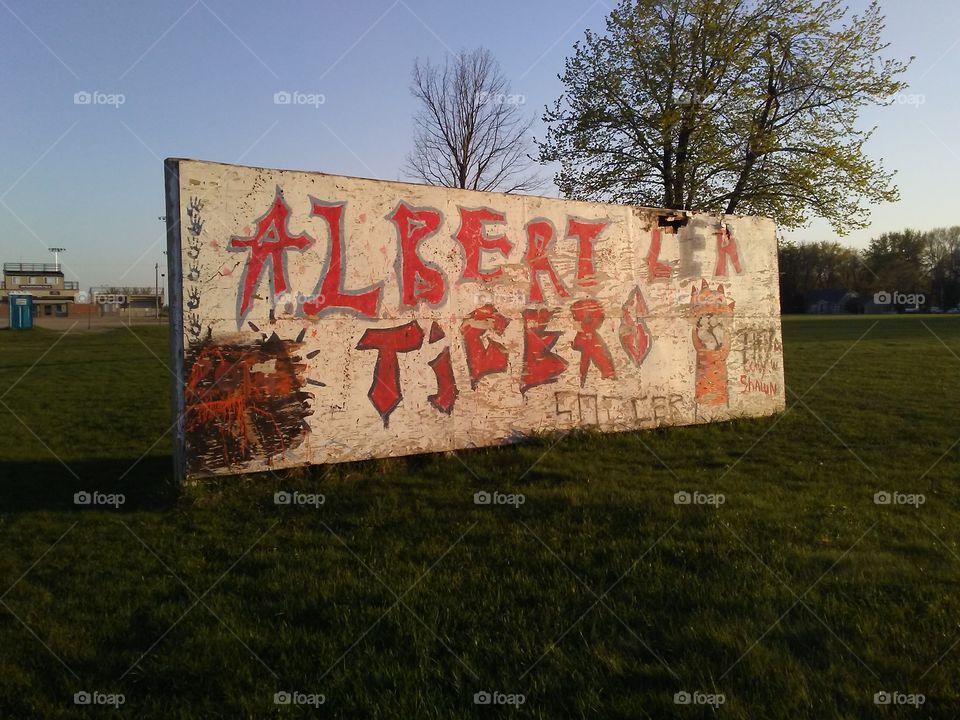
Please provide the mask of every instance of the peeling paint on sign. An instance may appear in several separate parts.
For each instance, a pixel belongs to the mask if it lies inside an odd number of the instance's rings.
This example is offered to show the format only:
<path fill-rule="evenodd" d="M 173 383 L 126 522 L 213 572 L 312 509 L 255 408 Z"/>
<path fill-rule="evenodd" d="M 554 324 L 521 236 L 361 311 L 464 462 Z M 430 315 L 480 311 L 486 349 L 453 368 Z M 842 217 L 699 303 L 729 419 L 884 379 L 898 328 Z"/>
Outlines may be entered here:
<path fill-rule="evenodd" d="M 500 444 L 537 432 L 589 426 L 612 431 L 770 415 L 785 408 L 775 227 L 765 218 L 709 215 L 463 190 L 184 160 L 166 161 L 169 271 L 178 475 L 195 477 Z"/>

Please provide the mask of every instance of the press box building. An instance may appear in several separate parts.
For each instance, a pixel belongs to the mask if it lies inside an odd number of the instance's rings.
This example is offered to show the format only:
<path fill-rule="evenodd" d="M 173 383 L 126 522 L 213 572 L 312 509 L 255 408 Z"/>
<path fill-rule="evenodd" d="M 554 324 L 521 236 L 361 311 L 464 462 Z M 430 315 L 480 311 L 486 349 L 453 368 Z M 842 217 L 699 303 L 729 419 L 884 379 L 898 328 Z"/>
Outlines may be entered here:
<path fill-rule="evenodd" d="M 48 263 L 10 263 L 3 263 L 3 280 L 0 286 L 0 304 L 8 305 L 10 292 L 30 293 L 33 297 L 33 313 L 35 317 L 68 316 L 70 312 L 70 306 L 76 301 L 79 290 L 79 283 L 75 281 L 66 281 L 60 265 Z"/>

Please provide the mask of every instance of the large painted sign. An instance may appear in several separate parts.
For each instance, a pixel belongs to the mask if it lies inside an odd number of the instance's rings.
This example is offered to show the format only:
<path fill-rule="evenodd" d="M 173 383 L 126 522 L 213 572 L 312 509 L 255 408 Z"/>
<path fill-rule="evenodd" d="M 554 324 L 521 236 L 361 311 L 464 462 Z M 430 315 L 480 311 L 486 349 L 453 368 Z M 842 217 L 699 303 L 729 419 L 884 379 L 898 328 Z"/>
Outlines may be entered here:
<path fill-rule="evenodd" d="M 773 414 L 785 408 L 775 227 L 765 218 L 674 213 L 670 211 L 481 192 L 185 160 L 166 161 L 168 244 L 177 457 L 180 475 L 203 476 L 500 444 L 542 431 L 589 427 L 613 431 Z"/>

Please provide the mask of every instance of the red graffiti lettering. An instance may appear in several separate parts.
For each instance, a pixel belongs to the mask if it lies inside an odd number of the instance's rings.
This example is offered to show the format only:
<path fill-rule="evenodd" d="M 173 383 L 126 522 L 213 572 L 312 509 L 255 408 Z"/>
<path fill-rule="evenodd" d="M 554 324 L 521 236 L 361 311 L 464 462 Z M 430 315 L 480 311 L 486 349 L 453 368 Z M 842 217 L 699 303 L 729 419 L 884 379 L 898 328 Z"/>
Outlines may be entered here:
<path fill-rule="evenodd" d="M 432 344 L 436 342 L 445 337 L 445 333 L 438 323 L 434 321 L 431 326 L 429 337 L 429 343 Z"/>
<path fill-rule="evenodd" d="M 342 224 L 345 202 L 335 203 L 326 203 L 311 197 L 311 216 L 322 216 L 329 225 L 331 237 L 331 248 L 329 262 L 319 284 L 315 298 L 304 303 L 303 310 L 306 315 L 317 315 L 327 308 L 336 308 L 353 310 L 367 317 L 376 317 L 382 291 L 382 283 L 359 291 L 347 292 L 344 288 L 344 242 Z"/>
<path fill-rule="evenodd" d="M 289 248 L 304 250 L 315 241 L 305 233 L 295 236 L 291 236 L 287 227 L 290 211 L 278 185 L 274 201 L 268 211 L 255 222 L 256 229 L 252 237 L 231 236 L 227 248 L 232 251 L 249 249 L 250 252 L 240 286 L 241 294 L 238 313 L 238 327 L 240 326 L 251 308 L 253 293 L 259 284 L 266 265 L 270 265 L 272 302 L 280 295 L 287 291 L 288 285 L 284 260 L 284 251 Z"/>
<path fill-rule="evenodd" d="M 508 357 L 506 347 L 501 343 L 489 338 L 485 346 L 483 337 L 489 331 L 502 336 L 510 320 L 499 313 L 491 303 L 473 310 L 461 324 L 467 363 L 472 388 L 475 390 L 481 378 L 489 374 L 507 371 Z"/>
<path fill-rule="evenodd" d="M 717 245 L 717 262 L 714 273 L 715 276 L 728 276 L 727 259 L 729 258 L 733 266 L 736 273 L 740 274 L 742 270 L 736 242 L 732 235 L 728 226 L 723 225 L 716 231 Z"/>
<path fill-rule="evenodd" d="M 651 348 L 651 340 L 645 322 L 648 310 L 639 286 L 635 286 L 622 306 L 621 324 L 618 332 L 621 344 L 624 350 L 637 367 L 641 365 Z"/>
<path fill-rule="evenodd" d="M 594 251 L 594 242 L 599 234 L 606 228 L 606 221 L 586 221 L 570 218 L 568 222 L 567 236 L 579 238 L 579 250 L 576 280 L 581 287 L 593 287 L 596 283 L 593 257 Z"/>
<path fill-rule="evenodd" d="M 526 231 L 528 243 L 526 259 L 530 272 L 530 287 L 529 296 L 530 302 L 543 302 L 543 294 L 538 275 L 543 272 L 547 273 L 557 294 L 561 297 L 568 297 L 569 293 L 560 281 L 548 257 L 548 252 L 555 235 L 554 228 L 551 222 L 545 219 L 536 219 L 526 224 Z"/>
<path fill-rule="evenodd" d="M 496 250 L 506 257 L 513 247 L 505 235 L 487 236 L 484 224 L 494 222 L 503 224 L 506 220 L 505 214 L 488 208 L 471 209 L 460 207 L 460 227 L 454 237 L 464 249 L 465 265 L 460 280 L 476 279 L 487 281 L 500 276 L 503 271 L 500 267 L 488 272 L 481 271 L 482 250 Z"/>
<path fill-rule="evenodd" d="M 368 396 L 383 420 L 384 427 L 388 426 L 389 416 L 402 400 L 398 354 L 420 349 L 424 335 L 422 330 L 416 321 L 412 321 L 407 324 L 392 328 L 368 328 L 356 346 L 357 350 L 377 350 L 378 354 L 373 379 Z"/>
<path fill-rule="evenodd" d="M 572 315 L 581 325 L 581 329 L 576 335 L 572 343 L 572 347 L 581 353 L 580 364 L 580 385 L 584 386 L 588 370 L 591 362 L 599 369 L 602 378 L 606 379 L 615 377 L 615 373 L 613 361 L 608 349 L 599 333 L 600 328 L 604 319 L 604 312 L 600 303 L 593 299 L 586 299 L 575 302 L 571 309 Z"/>
<path fill-rule="evenodd" d="M 441 223 L 441 213 L 432 209 L 412 208 L 401 201 L 389 218 L 396 226 L 400 241 L 399 276 L 401 291 L 401 302 L 408 306 L 416 306 L 423 301 L 434 306 L 441 302 L 445 294 L 445 278 L 437 268 L 424 262 L 417 252 L 417 248 L 420 242 L 436 232 Z"/>
<path fill-rule="evenodd" d="M 453 369 L 450 348 L 446 347 L 432 360 L 428 363 L 433 370 L 437 381 L 437 392 L 428 397 L 429 402 L 442 412 L 451 414 L 459 391 L 457 387 Z M 429 343 L 433 344 L 444 338 L 446 334 L 435 320 L 431 327 L 429 335 Z"/>
<path fill-rule="evenodd" d="M 557 331 L 546 331 L 546 326 L 554 314 L 549 309 L 525 309 L 523 313 L 524 325 L 524 362 L 522 376 L 521 392 L 525 392 L 532 387 L 555 382 L 568 365 L 567 361 L 552 351 L 561 333 Z"/>
<path fill-rule="evenodd" d="M 778 392 L 778 387 L 777 383 L 770 381 L 765 381 L 753 378 L 747 375 L 741 375 L 739 380 L 743 388 L 742 393 L 759 392 L 769 396 L 775 396 Z"/>
<path fill-rule="evenodd" d="M 449 347 L 446 347 L 429 364 L 434 372 L 437 382 L 437 392 L 428 397 L 429 402 L 442 412 L 448 414 L 452 412 L 458 394 Z"/>

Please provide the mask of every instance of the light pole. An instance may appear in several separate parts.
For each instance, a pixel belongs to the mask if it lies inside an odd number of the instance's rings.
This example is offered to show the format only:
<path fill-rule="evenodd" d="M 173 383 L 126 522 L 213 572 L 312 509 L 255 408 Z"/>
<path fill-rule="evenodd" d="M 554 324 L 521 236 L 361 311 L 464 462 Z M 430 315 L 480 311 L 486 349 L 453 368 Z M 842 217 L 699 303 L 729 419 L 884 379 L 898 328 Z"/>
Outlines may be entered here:
<path fill-rule="evenodd" d="M 59 254 L 66 251 L 66 249 L 61 247 L 49 247 L 48 251 L 54 254 L 55 260 L 55 272 L 60 272 L 59 261 Z M 64 305 L 64 308 L 67 308 L 67 312 L 69 312 L 68 307 L 70 306 Z M 56 282 L 54 282 L 54 287 L 56 287 Z M 46 283 L 46 280 L 43 281 Z"/>
<path fill-rule="evenodd" d="M 159 274 L 159 265 L 158 261 L 155 265 L 155 292 L 156 314 L 156 320 L 158 325 L 160 322 L 160 306 L 159 283 L 159 277 L 165 277 L 165 274 Z M 167 255 L 167 251 L 163 251 L 163 255 Z"/>
<path fill-rule="evenodd" d="M 61 247 L 51 247 L 47 250 L 55 255 L 55 264 L 56 272 L 60 272 L 59 265 L 59 254 L 67 251 L 66 249 Z"/>
<path fill-rule="evenodd" d="M 155 263 L 155 291 L 156 313 L 156 318 L 157 324 L 159 324 L 160 318 L 159 280 L 158 263 Z M 164 222 L 166 221 L 166 215 L 162 215 L 157 217 L 157 220 Z M 165 256 L 167 251 L 162 251 Z"/>

